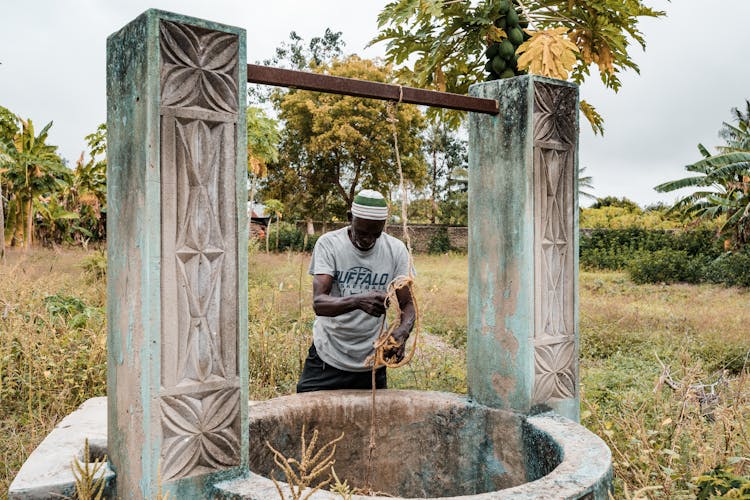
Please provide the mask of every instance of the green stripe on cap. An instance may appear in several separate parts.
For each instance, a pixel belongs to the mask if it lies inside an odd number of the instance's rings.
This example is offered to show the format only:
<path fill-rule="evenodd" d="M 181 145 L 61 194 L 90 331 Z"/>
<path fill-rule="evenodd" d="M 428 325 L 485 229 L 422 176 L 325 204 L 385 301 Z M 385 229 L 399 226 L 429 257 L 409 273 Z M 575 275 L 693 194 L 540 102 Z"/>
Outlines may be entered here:
<path fill-rule="evenodd" d="M 377 207 L 387 207 L 386 201 L 382 195 L 376 191 L 367 189 L 366 189 L 359 192 L 354 198 L 353 202 L 359 205 Z"/>

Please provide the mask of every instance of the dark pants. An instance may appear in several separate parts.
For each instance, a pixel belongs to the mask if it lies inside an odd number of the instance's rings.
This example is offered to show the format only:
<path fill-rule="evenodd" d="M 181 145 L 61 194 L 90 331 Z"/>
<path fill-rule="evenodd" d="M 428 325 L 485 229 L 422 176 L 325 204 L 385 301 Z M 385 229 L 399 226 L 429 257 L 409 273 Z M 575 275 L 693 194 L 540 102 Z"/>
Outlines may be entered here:
<path fill-rule="evenodd" d="M 341 370 L 325 363 L 318 355 L 313 343 L 309 350 L 297 387 L 297 393 L 325 390 L 354 389 L 372 389 L 372 371 L 360 372 L 353 372 Z M 376 389 L 387 389 L 386 367 L 376 369 L 375 378 Z"/>

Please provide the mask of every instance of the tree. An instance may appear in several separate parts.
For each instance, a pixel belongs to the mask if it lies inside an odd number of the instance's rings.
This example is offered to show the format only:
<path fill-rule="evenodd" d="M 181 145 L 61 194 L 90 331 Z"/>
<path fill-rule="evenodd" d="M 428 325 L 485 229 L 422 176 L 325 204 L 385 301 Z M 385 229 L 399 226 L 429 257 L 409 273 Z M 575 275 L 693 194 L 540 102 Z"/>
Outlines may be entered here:
<path fill-rule="evenodd" d="M 642 212 L 640 206 L 635 202 L 625 197 L 606 196 L 602 198 L 596 198 L 596 202 L 590 207 L 596 209 L 606 207 L 617 207 L 622 208 L 630 212 L 635 212 L 639 213 Z"/>
<path fill-rule="evenodd" d="M 468 226 L 468 159 L 466 158 L 462 165 L 452 168 L 447 178 L 445 198 L 440 202 L 441 222 L 446 224 Z"/>
<path fill-rule="evenodd" d="M 439 202 L 448 188 L 447 181 L 448 175 L 456 169 L 465 167 L 468 162 L 467 144 L 465 140 L 459 138 L 455 132 L 450 129 L 444 120 L 430 123 L 425 136 L 424 143 L 424 153 L 427 158 L 428 172 L 430 191 L 430 200 L 429 221 L 434 224 L 440 211 Z"/>
<path fill-rule="evenodd" d="M 591 193 L 590 190 L 593 190 L 593 180 L 592 176 L 588 175 L 582 175 L 585 173 L 586 167 L 579 167 L 578 174 L 578 192 L 579 198 L 586 198 L 596 200 L 596 196 Z"/>
<path fill-rule="evenodd" d="M 9 187 L 9 218 L 10 226 L 5 230 L 12 229 L 12 244 L 23 243 L 24 249 L 28 249 L 32 243 L 33 223 L 35 210 L 34 202 L 39 196 L 52 194 L 70 181 L 70 172 L 63 164 L 62 160 L 56 153 L 57 146 L 47 145 L 46 141 L 52 122 L 48 123 L 37 136 L 31 119 L 23 120 L 19 118 L 21 125 L 20 129 L 11 140 L 4 136 L 1 146 L 5 158 L 3 167 L 7 169 L 5 176 Z"/>
<path fill-rule="evenodd" d="M 409 105 L 391 106 L 381 101 L 334 94 L 291 90 L 287 93 L 276 94 L 273 99 L 283 125 L 279 162 L 270 169 L 264 192 L 265 197 L 280 199 L 287 208 L 287 213 L 303 217 L 319 217 L 326 221 L 333 217 L 343 219 L 357 191 L 362 188 L 370 188 L 390 192 L 398 182 L 398 172 L 393 150 L 391 117 L 395 118 L 401 160 L 405 179 L 418 186 L 423 184 L 426 170 L 420 136 L 424 128 L 424 117 L 416 107 Z M 350 56 L 332 63 L 315 66 L 315 70 L 333 75 L 384 82 L 393 79 L 391 68 L 356 56 Z"/>
<path fill-rule="evenodd" d="M 247 119 L 247 152 L 248 172 L 251 182 L 249 201 L 254 204 L 258 180 L 266 177 L 269 163 L 279 162 L 278 144 L 280 136 L 277 127 L 277 121 L 267 116 L 260 107 L 247 107 L 246 115 Z"/>
<path fill-rule="evenodd" d="M 83 151 L 77 162 L 73 174 L 73 181 L 66 194 L 66 208 L 77 213 L 79 222 L 75 229 L 73 237 L 83 242 L 89 239 L 102 240 L 106 238 L 106 170 L 107 166 L 106 157 L 106 124 L 100 124 L 95 131 L 85 137 L 89 150 L 89 160 L 85 161 Z"/>
<path fill-rule="evenodd" d="M 562 61 L 566 73 L 570 71 L 573 82 L 581 83 L 589 76 L 591 64 L 597 64 L 603 84 L 615 91 L 620 88 L 619 72 L 628 69 L 640 71 L 627 52 L 632 40 L 645 49 L 645 40 L 637 25 L 641 17 L 663 17 L 664 12 L 654 10 L 644 5 L 643 0 L 589 0 L 585 1 L 555 0 L 530 0 L 509 4 L 509 0 L 481 0 L 474 2 L 435 0 L 395 0 L 386 5 L 377 18 L 381 33 L 370 43 L 387 42 L 386 61 L 397 65 L 413 61 L 412 67 L 399 73 L 406 83 L 466 94 L 470 85 L 485 79 L 483 53 L 491 46 L 520 35 L 511 35 L 503 12 L 514 10 L 513 27 L 522 27 L 527 20 L 534 35 L 523 50 L 529 51 L 526 68 L 514 56 L 513 60 L 522 70 L 537 63 L 543 69 L 559 68 Z M 603 132 L 602 120 L 591 105 L 582 100 L 581 109 L 596 132 Z M 515 42 L 510 50 L 518 57 L 520 49 Z"/>
<path fill-rule="evenodd" d="M 269 221 L 266 233 L 266 252 L 269 253 L 269 241 L 273 217 L 274 215 L 278 226 L 284 211 L 284 206 L 282 202 L 276 199 L 271 199 L 266 201 L 265 205 L 265 209 L 269 216 Z M 278 228 L 277 226 L 275 247 L 278 252 L 280 226 Z"/>
<path fill-rule="evenodd" d="M 0 106 L 0 165 L 8 164 L 11 160 L 10 156 L 6 153 L 3 144 L 7 144 L 12 143 L 13 139 L 18 132 L 17 117 L 6 108 Z M 8 168 L 0 168 L 0 263 L 5 263 L 5 217 L 4 208 L 6 201 L 3 195 L 3 174 L 7 172 Z"/>
<path fill-rule="evenodd" d="M 274 57 L 262 61 L 263 65 L 300 70 L 308 70 L 323 65 L 328 64 L 334 59 L 342 57 L 345 43 L 342 37 L 342 32 L 335 32 L 327 27 L 323 35 L 314 37 L 305 45 L 304 39 L 294 31 L 290 32 L 289 39 L 276 48 Z M 271 96 L 287 92 L 280 89 L 270 89 L 266 86 L 250 86 L 248 92 L 252 102 L 266 102 Z"/>
<path fill-rule="evenodd" d="M 698 174 L 658 185 L 654 188 L 660 192 L 669 192 L 684 188 L 694 188 L 693 192 L 679 199 L 672 207 L 672 211 L 682 211 L 686 217 L 711 219 L 726 217 L 720 230 L 733 238 L 736 247 L 742 247 L 750 241 L 750 101 L 746 101 L 746 111 L 732 108 L 732 113 L 737 124 L 723 123 L 719 134 L 727 143 L 717 148 L 718 154 L 712 155 L 701 143 L 697 146 L 704 159 L 684 167 L 689 172 Z"/>

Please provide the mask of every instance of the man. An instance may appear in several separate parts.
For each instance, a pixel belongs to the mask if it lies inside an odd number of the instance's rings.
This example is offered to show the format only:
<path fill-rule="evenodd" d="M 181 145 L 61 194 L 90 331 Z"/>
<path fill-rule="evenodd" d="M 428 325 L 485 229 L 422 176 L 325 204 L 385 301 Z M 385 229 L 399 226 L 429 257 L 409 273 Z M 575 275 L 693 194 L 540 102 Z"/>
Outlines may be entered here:
<path fill-rule="evenodd" d="M 316 314 L 313 330 L 313 340 L 297 388 L 297 392 L 339 389 L 368 389 L 372 388 L 371 369 L 364 361 L 374 352 L 373 343 L 378 336 L 386 309 L 386 287 L 395 277 L 409 275 L 409 254 L 404 244 L 399 240 L 383 232 L 388 214 L 386 201 L 380 193 L 372 190 L 362 190 L 355 198 L 348 216 L 350 223 L 348 227 L 327 233 L 320 237 L 314 248 L 309 272 L 313 277 L 313 308 Z M 405 343 L 415 322 L 415 312 L 409 288 L 402 288 L 396 292 L 401 311 L 400 326 L 392 333 L 399 346 L 386 354 L 403 360 Z M 387 388 L 385 366 L 376 370 L 376 388 Z"/>

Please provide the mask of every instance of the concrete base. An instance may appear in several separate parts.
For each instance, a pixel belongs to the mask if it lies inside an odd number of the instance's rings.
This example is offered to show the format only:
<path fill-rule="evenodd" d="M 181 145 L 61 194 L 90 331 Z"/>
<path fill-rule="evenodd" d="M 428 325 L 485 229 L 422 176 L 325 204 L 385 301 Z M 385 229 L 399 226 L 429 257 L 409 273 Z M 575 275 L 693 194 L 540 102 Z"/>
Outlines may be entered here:
<path fill-rule="evenodd" d="M 95 459 L 106 454 L 107 444 L 107 397 L 98 397 L 87 400 L 75 411 L 63 419 L 32 453 L 24 464 L 11 484 L 9 490 L 9 500 L 21 500 L 61 498 L 73 497 L 75 490 L 75 484 L 72 468 L 72 462 L 74 458 L 82 460 L 86 438 L 88 438 L 91 458 Z M 116 476 L 106 463 L 101 471 L 110 488 Z"/>
<path fill-rule="evenodd" d="M 506 499 L 607 499 L 612 480 L 611 453 L 603 441 L 583 427 L 552 412 L 528 417 L 511 412 L 485 407 L 453 394 L 433 392 L 388 390 L 377 392 L 378 445 L 373 464 L 373 483 L 375 488 L 400 498 Z M 364 478 L 369 433 L 370 391 L 335 391 L 288 396 L 250 405 L 251 473 L 243 478 L 216 483 L 212 498 L 265 500 L 279 497 L 269 475 L 272 471 L 266 440 L 289 457 L 299 453 L 299 434 L 303 421 L 308 425 L 308 437 L 314 427 L 320 429 L 320 444 L 345 431 L 346 439 L 338 445 L 335 467 L 339 476 L 355 486 Z M 106 453 L 106 398 L 93 398 L 63 420 L 29 458 L 10 487 L 9 499 L 49 499 L 72 494 L 74 485 L 70 464 L 72 457 L 82 455 L 84 438 L 88 436 L 94 456 Z M 311 499 L 335 499 L 341 496 L 319 491 Z M 110 485 L 114 482 L 114 473 L 106 467 L 104 473 Z"/>

